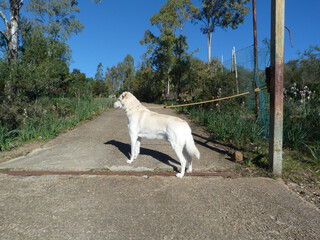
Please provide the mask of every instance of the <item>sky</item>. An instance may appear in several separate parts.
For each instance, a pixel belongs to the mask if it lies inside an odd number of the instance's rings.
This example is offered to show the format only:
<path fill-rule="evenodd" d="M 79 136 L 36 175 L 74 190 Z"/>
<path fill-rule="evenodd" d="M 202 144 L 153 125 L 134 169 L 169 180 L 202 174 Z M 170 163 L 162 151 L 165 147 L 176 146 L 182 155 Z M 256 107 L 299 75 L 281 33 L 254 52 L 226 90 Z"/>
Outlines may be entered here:
<path fill-rule="evenodd" d="M 80 34 L 72 36 L 68 42 L 72 51 L 72 60 L 70 63 L 70 71 L 75 68 L 86 74 L 87 77 L 94 77 L 99 63 L 102 62 L 105 72 L 107 67 L 112 67 L 123 61 L 128 53 L 135 59 L 135 65 L 142 61 L 141 56 L 146 52 L 146 46 L 140 45 L 140 41 L 144 36 L 146 30 L 156 33 L 156 27 L 150 25 L 150 19 L 152 15 L 158 13 L 160 8 L 165 4 L 166 0 L 105 0 L 101 3 L 97 4 L 89 0 L 80 0 L 79 5 L 81 11 L 77 16 L 84 25 L 84 29 Z M 320 46 L 320 0 L 287 0 L 285 3 L 285 25 L 290 29 L 293 43 L 293 48 L 291 45 L 289 35 L 285 30 L 285 62 L 299 57 L 299 53 L 307 49 L 312 45 L 316 45 Z M 243 49 L 253 44 L 253 20 L 251 10 L 249 14 L 245 19 L 244 23 L 235 30 L 230 29 L 224 30 L 217 28 L 213 34 L 212 45 L 212 57 L 223 58 L 226 63 L 231 58 L 232 52 L 232 48 L 235 47 L 236 51 Z M 256 0 L 258 48 L 264 47 L 262 40 L 266 39 L 270 39 L 271 19 L 271 1 L 267 0 Z M 185 25 L 184 33 L 187 37 L 190 52 L 197 49 L 199 50 L 193 55 L 207 62 L 207 41 L 206 36 L 200 32 L 200 24 L 193 24 L 189 22 Z M 199 5 L 200 0 L 193 0 L 195 5 Z M 252 2 L 247 5 L 252 9 Z"/>

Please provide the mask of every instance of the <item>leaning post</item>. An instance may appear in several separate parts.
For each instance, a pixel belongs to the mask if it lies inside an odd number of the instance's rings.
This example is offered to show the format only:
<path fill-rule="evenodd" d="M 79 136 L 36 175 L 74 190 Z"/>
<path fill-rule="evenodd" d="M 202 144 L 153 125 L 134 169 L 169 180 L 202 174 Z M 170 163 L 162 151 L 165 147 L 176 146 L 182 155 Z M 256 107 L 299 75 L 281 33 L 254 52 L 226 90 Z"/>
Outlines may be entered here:
<path fill-rule="evenodd" d="M 271 62 L 270 101 L 270 128 L 269 151 L 269 166 L 272 170 L 275 175 L 282 175 L 282 157 L 283 135 L 283 93 L 284 71 L 284 18 L 285 0 L 271 0 L 271 9 L 272 13 L 271 20 L 271 54 L 270 58 Z"/>

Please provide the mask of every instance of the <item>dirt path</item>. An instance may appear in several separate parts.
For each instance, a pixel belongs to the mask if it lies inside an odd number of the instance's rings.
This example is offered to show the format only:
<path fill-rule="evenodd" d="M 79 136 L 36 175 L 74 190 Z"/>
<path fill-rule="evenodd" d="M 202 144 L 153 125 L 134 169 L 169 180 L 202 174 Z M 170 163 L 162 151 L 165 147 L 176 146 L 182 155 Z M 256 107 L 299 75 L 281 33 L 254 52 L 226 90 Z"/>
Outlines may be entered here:
<path fill-rule="evenodd" d="M 153 171 L 166 171 L 177 170 L 180 166 L 176 156 L 169 143 L 161 140 L 152 140 L 142 139 L 141 152 L 138 158 L 131 164 L 126 164 L 126 159 L 129 158 L 130 146 L 130 141 L 127 126 L 127 119 L 123 110 L 110 109 L 95 119 L 84 124 L 60 136 L 44 145 L 40 148 L 35 149 L 30 153 L 25 156 L 19 157 L 0 164 L 0 168 L 4 169 L 19 170 L 92 170 L 92 169 L 99 170 L 108 169 L 112 170 Z M 202 129 L 191 124 L 195 141 L 198 148 L 201 154 L 201 160 L 194 160 L 194 171 L 212 171 L 233 169 L 235 165 L 230 159 L 226 150 L 223 146 L 215 145 L 208 140 L 208 137 Z M 176 115 L 172 109 L 156 109 L 155 111 L 166 114 Z M 147 103 L 146 106 L 156 106 Z"/>

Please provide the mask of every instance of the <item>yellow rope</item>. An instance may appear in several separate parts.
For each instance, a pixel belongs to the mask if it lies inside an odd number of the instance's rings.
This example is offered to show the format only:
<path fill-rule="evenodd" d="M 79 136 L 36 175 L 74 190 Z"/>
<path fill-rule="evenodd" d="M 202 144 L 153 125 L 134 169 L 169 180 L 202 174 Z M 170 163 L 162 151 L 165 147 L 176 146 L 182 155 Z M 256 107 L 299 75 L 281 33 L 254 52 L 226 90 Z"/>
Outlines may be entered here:
<path fill-rule="evenodd" d="M 267 88 L 265 87 L 261 88 L 257 88 L 253 91 L 250 91 L 234 95 L 217 99 L 210 100 L 206 101 L 199 102 L 186 104 L 174 105 L 166 106 L 166 105 L 162 107 L 148 107 L 148 109 L 165 108 L 172 108 L 186 106 L 196 105 L 208 103 L 213 102 L 229 99 L 245 95 L 250 94 L 252 92 L 258 92 Z"/>

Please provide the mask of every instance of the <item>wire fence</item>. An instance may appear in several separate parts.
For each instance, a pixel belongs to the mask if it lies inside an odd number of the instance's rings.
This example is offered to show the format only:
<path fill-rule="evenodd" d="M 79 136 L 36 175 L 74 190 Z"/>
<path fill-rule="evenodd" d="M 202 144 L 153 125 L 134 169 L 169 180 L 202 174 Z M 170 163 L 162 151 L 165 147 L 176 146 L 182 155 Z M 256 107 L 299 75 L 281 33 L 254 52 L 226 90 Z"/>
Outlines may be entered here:
<path fill-rule="evenodd" d="M 240 92 L 250 91 L 250 94 L 246 95 L 246 105 L 250 113 L 251 112 L 256 112 L 257 116 L 258 116 L 257 121 L 264 125 L 265 132 L 265 136 L 268 137 L 269 135 L 269 99 L 270 99 L 268 91 L 264 88 L 266 84 L 266 79 L 265 68 L 270 65 L 270 51 L 268 47 L 262 48 L 258 50 L 257 63 L 258 61 L 257 68 L 255 67 L 254 58 L 254 47 L 252 44 L 251 46 L 241 49 L 237 51 L 232 51 L 232 57 L 223 63 L 224 67 L 224 71 L 234 72 L 236 76 L 235 87 Z M 257 92 L 253 91 L 257 88 L 264 89 L 264 90 Z"/>

